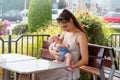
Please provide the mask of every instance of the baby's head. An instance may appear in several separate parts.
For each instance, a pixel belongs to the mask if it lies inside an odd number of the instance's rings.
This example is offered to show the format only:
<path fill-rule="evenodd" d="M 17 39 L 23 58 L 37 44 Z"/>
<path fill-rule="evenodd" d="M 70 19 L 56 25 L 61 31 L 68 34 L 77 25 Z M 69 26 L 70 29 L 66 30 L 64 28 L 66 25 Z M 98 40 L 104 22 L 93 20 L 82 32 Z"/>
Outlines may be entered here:
<path fill-rule="evenodd" d="M 60 40 L 58 36 L 53 36 L 49 38 L 48 43 L 50 44 L 54 42 L 59 42 Z"/>

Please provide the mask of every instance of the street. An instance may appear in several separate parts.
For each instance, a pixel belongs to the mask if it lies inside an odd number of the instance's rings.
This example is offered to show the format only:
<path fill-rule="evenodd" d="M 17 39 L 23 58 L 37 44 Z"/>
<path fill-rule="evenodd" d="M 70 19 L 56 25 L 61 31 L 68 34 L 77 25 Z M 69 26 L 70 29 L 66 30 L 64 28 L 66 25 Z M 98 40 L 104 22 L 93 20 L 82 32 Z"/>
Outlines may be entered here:
<path fill-rule="evenodd" d="M 23 21 L 19 23 L 13 22 L 11 22 L 11 24 L 9 28 L 12 30 L 16 25 L 21 24 L 27 24 L 28 22 L 28 17 L 23 17 Z"/>

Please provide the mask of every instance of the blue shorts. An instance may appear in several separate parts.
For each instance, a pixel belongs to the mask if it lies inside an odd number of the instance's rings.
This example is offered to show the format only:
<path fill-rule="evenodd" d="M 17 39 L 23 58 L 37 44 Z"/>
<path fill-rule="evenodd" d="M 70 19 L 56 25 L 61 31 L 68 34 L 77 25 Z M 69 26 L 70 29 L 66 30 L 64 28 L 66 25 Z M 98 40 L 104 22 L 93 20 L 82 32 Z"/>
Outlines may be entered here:
<path fill-rule="evenodd" d="M 70 52 L 69 51 L 67 48 L 63 47 L 59 48 L 60 53 L 59 51 L 59 56 L 62 60 L 63 63 L 65 59 L 65 54 Z"/>

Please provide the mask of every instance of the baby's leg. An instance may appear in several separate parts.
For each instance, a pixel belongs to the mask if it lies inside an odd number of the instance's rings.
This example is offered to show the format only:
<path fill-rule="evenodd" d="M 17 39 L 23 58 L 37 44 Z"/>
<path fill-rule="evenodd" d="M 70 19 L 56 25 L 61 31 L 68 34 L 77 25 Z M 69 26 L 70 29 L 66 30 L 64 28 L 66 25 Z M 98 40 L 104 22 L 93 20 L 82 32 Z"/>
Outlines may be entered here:
<path fill-rule="evenodd" d="M 72 59 L 72 55 L 70 53 L 66 53 L 65 56 L 65 64 L 69 66 L 70 66 Z"/>
<path fill-rule="evenodd" d="M 73 70 L 70 65 L 74 64 L 74 60 L 71 54 L 69 53 L 68 52 L 65 56 L 65 64 L 69 66 L 67 69 L 71 71 Z"/>

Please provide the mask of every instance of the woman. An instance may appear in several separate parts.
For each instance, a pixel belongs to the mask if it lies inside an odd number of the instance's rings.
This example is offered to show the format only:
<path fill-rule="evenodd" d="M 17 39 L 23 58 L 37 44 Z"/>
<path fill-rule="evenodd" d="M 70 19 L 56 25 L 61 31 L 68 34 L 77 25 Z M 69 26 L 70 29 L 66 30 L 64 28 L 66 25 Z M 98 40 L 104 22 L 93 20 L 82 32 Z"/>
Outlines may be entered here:
<path fill-rule="evenodd" d="M 86 65 L 88 62 L 88 44 L 87 37 L 86 33 L 79 24 L 79 23 L 71 12 L 66 9 L 64 9 L 62 13 L 61 13 L 57 19 L 58 24 L 64 31 L 60 38 L 61 38 L 63 44 L 64 44 L 68 43 L 67 44 L 71 46 L 68 49 L 72 55 L 74 59 L 75 63 L 76 64 L 70 65 L 70 68 L 72 68 L 72 70 L 65 69 L 61 69 L 46 71 L 41 72 L 37 73 L 37 79 L 40 80 L 78 80 L 80 78 L 80 74 L 79 67 L 83 65 Z M 53 55 L 54 56 L 56 60 L 60 61 L 61 59 L 57 56 L 59 56 L 55 50 L 50 50 L 51 55 Z"/>

